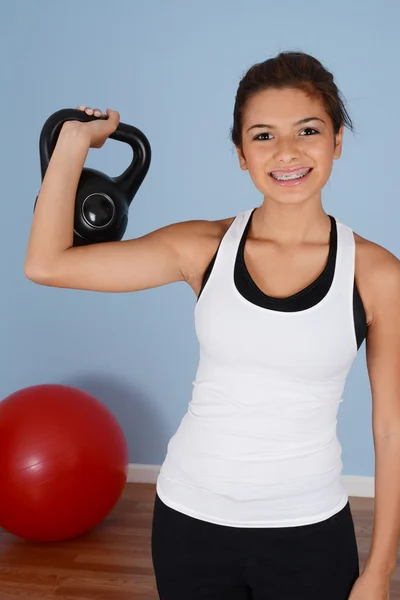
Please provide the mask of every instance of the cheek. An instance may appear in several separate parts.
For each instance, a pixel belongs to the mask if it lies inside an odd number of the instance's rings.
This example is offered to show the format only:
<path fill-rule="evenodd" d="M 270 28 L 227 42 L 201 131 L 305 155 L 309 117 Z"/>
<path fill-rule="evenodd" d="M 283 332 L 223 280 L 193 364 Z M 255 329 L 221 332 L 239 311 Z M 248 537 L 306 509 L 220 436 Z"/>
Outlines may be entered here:
<path fill-rule="evenodd" d="M 252 145 L 247 148 L 247 152 L 245 151 L 247 165 L 249 170 L 256 169 L 263 169 L 269 162 L 273 156 L 273 150 L 272 145 L 261 144 L 259 145 Z"/>
<path fill-rule="evenodd" d="M 313 140 L 314 143 L 310 144 L 308 155 L 315 159 L 316 164 L 320 164 L 322 166 L 326 166 L 331 164 L 333 160 L 334 151 L 333 140 L 327 139 L 322 137 L 317 140 Z M 304 149 L 307 151 L 307 148 Z"/>
<path fill-rule="evenodd" d="M 326 150 L 328 149 L 324 148 L 318 154 L 315 158 L 316 158 L 316 164 L 319 170 L 325 174 L 329 176 L 331 172 L 333 166 L 333 162 L 334 158 L 332 149 Z"/>

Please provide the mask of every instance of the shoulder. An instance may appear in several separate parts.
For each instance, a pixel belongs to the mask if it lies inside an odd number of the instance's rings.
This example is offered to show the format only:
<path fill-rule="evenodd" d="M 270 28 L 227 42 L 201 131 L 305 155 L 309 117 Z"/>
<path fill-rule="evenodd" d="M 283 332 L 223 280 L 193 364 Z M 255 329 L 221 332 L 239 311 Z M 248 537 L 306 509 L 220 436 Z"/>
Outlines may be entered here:
<path fill-rule="evenodd" d="M 177 251 L 186 253 L 194 252 L 198 252 L 203 249 L 207 249 L 211 251 L 218 246 L 220 242 L 232 223 L 235 217 L 230 217 L 225 219 L 213 221 L 205 220 L 195 220 L 179 222 L 168 226 L 169 232 L 169 236 L 171 243 L 175 246 Z"/>
<path fill-rule="evenodd" d="M 225 233 L 235 218 L 234 216 L 220 220 L 192 220 L 175 223 L 169 226 L 174 232 L 178 239 L 198 240 L 202 239 L 206 240 L 212 238 L 221 238 Z"/>
<path fill-rule="evenodd" d="M 355 266 L 357 286 L 364 303 L 367 314 L 368 325 L 370 325 L 379 313 L 383 310 L 399 310 L 400 306 L 400 260 L 392 253 L 384 247 L 355 233 L 354 233 L 356 248 L 356 257 Z"/>
<path fill-rule="evenodd" d="M 200 288 L 204 274 L 208 266 L 217 250 L 220 243 L 225 234 L 236 217 L 230 217 L 219 220 L 194 220 L 177 223 L 168 226 L 169 231 L 168 236 L 170 244 L 173 246 L 175 252 L 179 257 L 179 261 L 184 279 L 197 292 Z"/>

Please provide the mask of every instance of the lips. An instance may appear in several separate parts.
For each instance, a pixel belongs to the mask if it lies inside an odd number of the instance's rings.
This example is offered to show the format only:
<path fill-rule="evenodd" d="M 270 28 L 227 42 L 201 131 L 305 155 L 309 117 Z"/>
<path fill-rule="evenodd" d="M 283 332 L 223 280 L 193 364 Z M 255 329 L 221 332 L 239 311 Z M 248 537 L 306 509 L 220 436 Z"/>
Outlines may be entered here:
<path fill-rule="evenodd" d="M 270 176 L 273 184 L 286 188 L 296 188 L 301 185 L 308 181 L 312 174 L 313 168 L 298 168 L 290 170 L 281 170 L 279 176 L 274 174 L 278 172 L 274 170 Z"/>
<path fill-rule="evenodd" d="M 310 167 L 298 167 L 296 168 L 275 170 L 270 172 L 269 175 L 276 179 L 282 180 L 291 179 L 302 176 L 306 175 L 313 169 Z"/>

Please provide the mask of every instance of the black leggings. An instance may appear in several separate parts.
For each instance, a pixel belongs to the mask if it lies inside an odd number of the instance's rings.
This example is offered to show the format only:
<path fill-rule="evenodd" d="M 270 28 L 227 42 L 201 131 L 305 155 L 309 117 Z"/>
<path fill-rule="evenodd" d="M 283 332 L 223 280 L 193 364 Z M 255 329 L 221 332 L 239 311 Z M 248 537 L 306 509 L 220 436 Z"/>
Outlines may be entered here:
<path fill-rule="evenodd" d="M 166 506 L 157 495 L 154 508 L 152 536 L 152 558 L 160 600 L 347 600 L 355 581 L 359 575 L 359 561 L 353 519 L 349 503 L 337 514 L 319 523 L 294 527 L 272 528 L 236 528 L 209 523 L 185 515 Z"/>

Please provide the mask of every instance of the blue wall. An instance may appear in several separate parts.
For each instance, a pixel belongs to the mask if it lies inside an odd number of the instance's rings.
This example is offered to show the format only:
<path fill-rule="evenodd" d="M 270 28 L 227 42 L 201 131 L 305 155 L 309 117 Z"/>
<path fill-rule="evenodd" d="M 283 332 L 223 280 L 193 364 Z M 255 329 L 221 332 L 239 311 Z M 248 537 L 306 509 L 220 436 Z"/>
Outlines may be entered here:
<path fill-rule="evenodd" d="M 400 255 L 399 227 L 398 156 L 399 133 L 398 106 L 400 91 L 398 73 L 400 5 L 397 0 L 361 2 L 308 0 L 303 6 L 296 0 L 282 0 L 278 3 L 255 0 L 229 0 L 193 2 L 186 0 L 137 0 L 96 1 L 13 0 L 1 7 L 0 32 L 2 170 L 0 336 L 0 398 L 29 384 L 52 382 L 72 384 L 94 393 L 114 411 L 128 437 L 131 463 L 161 464 L 168 443 L 186 410 L 197 365 L 198 351 L 192 318 L 196 298 L 188 286 L 180 284 L 134 294 L 108 294 L 44 288 L 25 279 L 23 265 L 35 196 L 40 186 L 37 137 L 46 118 L 60 108 L 82 104 L 119 109 L 122 120 L 140 127 L 151 140 L 153 154 L 152 167 L 132 206 L 127 237 L 135 237 L 171 222 L 195 218 L 223 218 L 259 204 L 262 199 L 247 175 L 240 170 L 228 136 L 238 79 L 250 65 L 286 49 L 301 49 L 317 56 L 333 71 L 357 126 L 357 135 L 346 134 L 344 151 L 324 192 L 324 208 L 364 236 Z M 363 347 L 350 375 L 339 414 L 339 435 L 343 446 L 344 474 L 373 475 L 374 465 L 371 425 L 371 400 Z M 102 150 L 91 150 L 87 164 L 116 175 L 129 163 L 130 155 L 127 147 L 110 140 Z"/>

